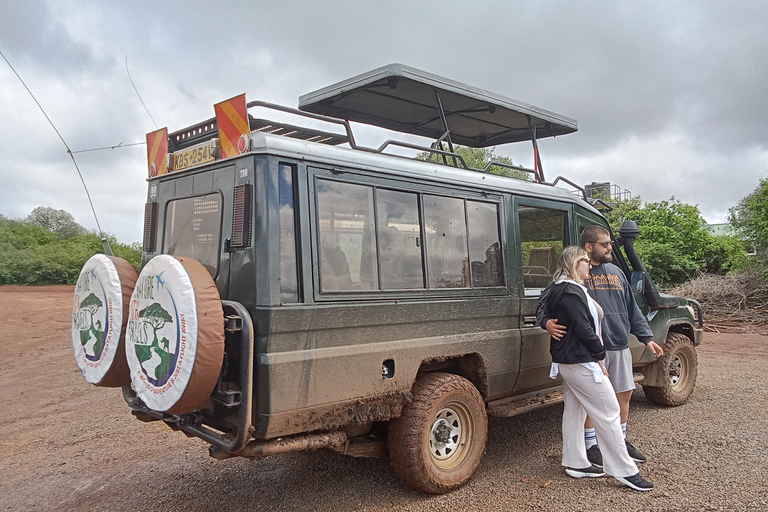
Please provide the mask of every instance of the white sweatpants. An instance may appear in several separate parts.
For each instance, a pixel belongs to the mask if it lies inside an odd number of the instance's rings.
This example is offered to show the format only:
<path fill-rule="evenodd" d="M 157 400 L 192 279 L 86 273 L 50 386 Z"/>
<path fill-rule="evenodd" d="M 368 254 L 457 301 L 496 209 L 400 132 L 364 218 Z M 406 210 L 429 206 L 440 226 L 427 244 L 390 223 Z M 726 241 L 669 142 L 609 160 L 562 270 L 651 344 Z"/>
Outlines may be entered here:
<path fill-rule="evenodd" d="M 584 425 L 587 414 L 592 419 L 595 426 L 597 438 L 603 458 L 604 469 L 607 474 L 617 477 L 627 477 L 638 473 L 638 468 L 628 454 L 621 428 L 619 404 L 609 379 L 605 377 L 600 383 L 595 382 L 592 371 L 579 364 L 560 364 L 558 368 L 563 381 L 564 411 L 562 423 L 563 449 L 562 466 L 578 469 L 589 467 L 590 463 L 587 458 L 584 436 Z"/>

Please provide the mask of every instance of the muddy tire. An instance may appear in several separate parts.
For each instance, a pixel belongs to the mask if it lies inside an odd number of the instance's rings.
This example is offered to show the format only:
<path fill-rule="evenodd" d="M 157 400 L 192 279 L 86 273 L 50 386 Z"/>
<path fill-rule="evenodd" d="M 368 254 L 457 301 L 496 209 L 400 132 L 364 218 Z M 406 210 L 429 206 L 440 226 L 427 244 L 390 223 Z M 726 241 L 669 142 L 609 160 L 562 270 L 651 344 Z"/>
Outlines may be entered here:
<path fill-rule="evenodd" d="M 176 414 L 188 413 L 200 407 L 207 401 L 217 382 L 221 369 L 224 352 L 224 329 L 223 310 L 218 290 L 210 274 L 200 262 L 191 258 L 159 255 L 149 261 L 142 269 L 131 297 L 130 312 L 127 328 L 125 348 L 131 381 L 139 398 L 152 410 Z"/>
<path fill-rule="evenodd" d="M 130 382 L 129 371 L 124 349 L 124 343 L 130 298 L 138 276 L 137 272 L 130 263 L 123 259 L 102 254 L 96 254 L 87 261 L 82 268 L 75 288 L 72 321 L 72 337 L 75 360 L 85 379 L 92 384 L 105 387 L 120 387 Z"/>
<path fill-rule="evenodd" d="M 655 364 L 661 365 L 664 378 L 664 386 L 652 386 L 644 385 L 643 389 L 646 396 L 650 401 L 658 405 L 669 406 L 678 406 L 688 401 L 694 389 L 697 377 L 698 363 L 696 351 L 690 339 L 683 334 L 670 332 L 667 337 L 664 348 L 665 354 Z"/>
<path fill-rule="evenodd" d="M 420 491 L 433 494 L 445 493 L 465 484 L 473 474 L 484 454 L 487 436 L 487 416 L 484 402 L 479 392 L 469 381 L 457 375 L 442 373 L 429 373 L 418 378 L 413 389 L 413 400 L 405 407 L 401 416 L 389 423 L 388 444 L 391 462 L 398 477 L 409 486 Z"/>

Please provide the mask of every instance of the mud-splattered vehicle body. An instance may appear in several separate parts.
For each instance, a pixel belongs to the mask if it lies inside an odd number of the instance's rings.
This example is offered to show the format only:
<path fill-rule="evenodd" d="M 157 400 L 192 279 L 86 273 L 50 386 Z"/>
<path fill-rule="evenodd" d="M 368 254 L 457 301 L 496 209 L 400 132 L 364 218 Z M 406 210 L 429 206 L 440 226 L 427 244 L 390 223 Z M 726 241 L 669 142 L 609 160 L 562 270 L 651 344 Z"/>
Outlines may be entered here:
<path fill-rule="evenodd" d="M 608 223 L 586 196 L 555 185 L 571 183 L 564 179 L 545 182 L 535 140 L 576 131 L 574 120 L 403 66 L 391 65 L 302 97 L 299 110 L 258 102 L 217 104 L 217 117 L 175 133 L 148 136 L 150 168 L 141 274 L 127 285 L 122 350 L 128 354 L 128 374 L 102 385 L 120 385 L 134 415 L 142 421 L 159 421 L 209 442 L 214 458 L 251 457 L 324 447 L 357 456 L 389 456 L 398 475 L 411 486 L 435 494 L 466 483 L 484 454 L 488 415 L 508 416 L 560 401 L 559 382 L 549 379 L 549 336 L 535 321 L 535 304 L 563 247 L 576 243 L 583 227 Z M 639 304 L 668 355 L 658 361 L 635 339 L 630 343 L 638 377 L 650 399 L 667 406 L 686 402 L 696 381 L 696 345 L 701 341 L 701 310 L 695 302 L 658 293 L 631 246 L 637 232 L 627 223 L 618 239 L 617 262 L 632 281 Z M 453 143 L 481 147 L 532 140 L 537 162 L 533 170 L 511 166 L 529 175 L 527 181 L 469 168 L 453 150 Z M 375 150 L 357 145 L 347 120 L 367 123 L 438 140 L 430 147 L 392 141 Z M 257 110 L 325 122 L 326 131 L 255 118 L 247 112 Z M 430 155 L 431 162 L 384 152 L 414 147 Z M 187 388 L 166 400 L 156 399 L 179 383 Z"/>

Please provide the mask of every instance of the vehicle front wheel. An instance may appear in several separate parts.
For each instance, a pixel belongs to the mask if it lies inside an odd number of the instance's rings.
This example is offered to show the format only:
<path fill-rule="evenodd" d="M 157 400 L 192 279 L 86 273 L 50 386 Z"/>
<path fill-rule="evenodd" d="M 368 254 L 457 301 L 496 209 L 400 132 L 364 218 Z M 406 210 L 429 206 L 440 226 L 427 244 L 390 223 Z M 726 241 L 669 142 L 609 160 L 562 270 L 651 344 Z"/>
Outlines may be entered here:
<path fill-rule="evenodd" d="M 690 339 L 682 334 L 669 332 L 664 348 L 665 354 L 655 364 L 661 365 L 664 381 L 663 386 L 655 386 L 643 385 L 644 392 L 647 398 L 655 404 L 667 406 L 678 406 L 688 401 L 694 389 L 697 376 L 698 364 L 696 351 Z"/>
<path fill-rule="evenodd" d="M 413 400 L 405 407 L 401 416 L 389 423 L 388 444 L 391 462 L 399 478 L 416 490 L 433 494 L 442 494 L 461 486 L 467 482 L 477 467 L 484 453 L 487 436 L 487 416 L 484 402 L 479 392 L 470 382 L 461 376 L 444 373 L 429 373 L 418 378 L 413 389 Z"/>

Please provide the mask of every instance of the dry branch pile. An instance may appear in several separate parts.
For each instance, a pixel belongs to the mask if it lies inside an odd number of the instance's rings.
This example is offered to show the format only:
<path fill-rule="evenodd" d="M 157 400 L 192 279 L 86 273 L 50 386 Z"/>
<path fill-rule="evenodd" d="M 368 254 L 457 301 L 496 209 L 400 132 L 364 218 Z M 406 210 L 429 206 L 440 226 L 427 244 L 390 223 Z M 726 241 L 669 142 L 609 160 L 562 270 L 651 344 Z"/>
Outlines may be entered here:
<path fill-rule="evenodd" d="M 765 333 L 768 329 L 768 288 L 757 272 L 748 271 L 743 273 L 735 273 L 724 275 L 701 274 L 694 279 L 672 289 L 671 293 L 678 296 L 692 298 L 700 302 L 704 308 L 705 330 L 719 332 Z"/>

